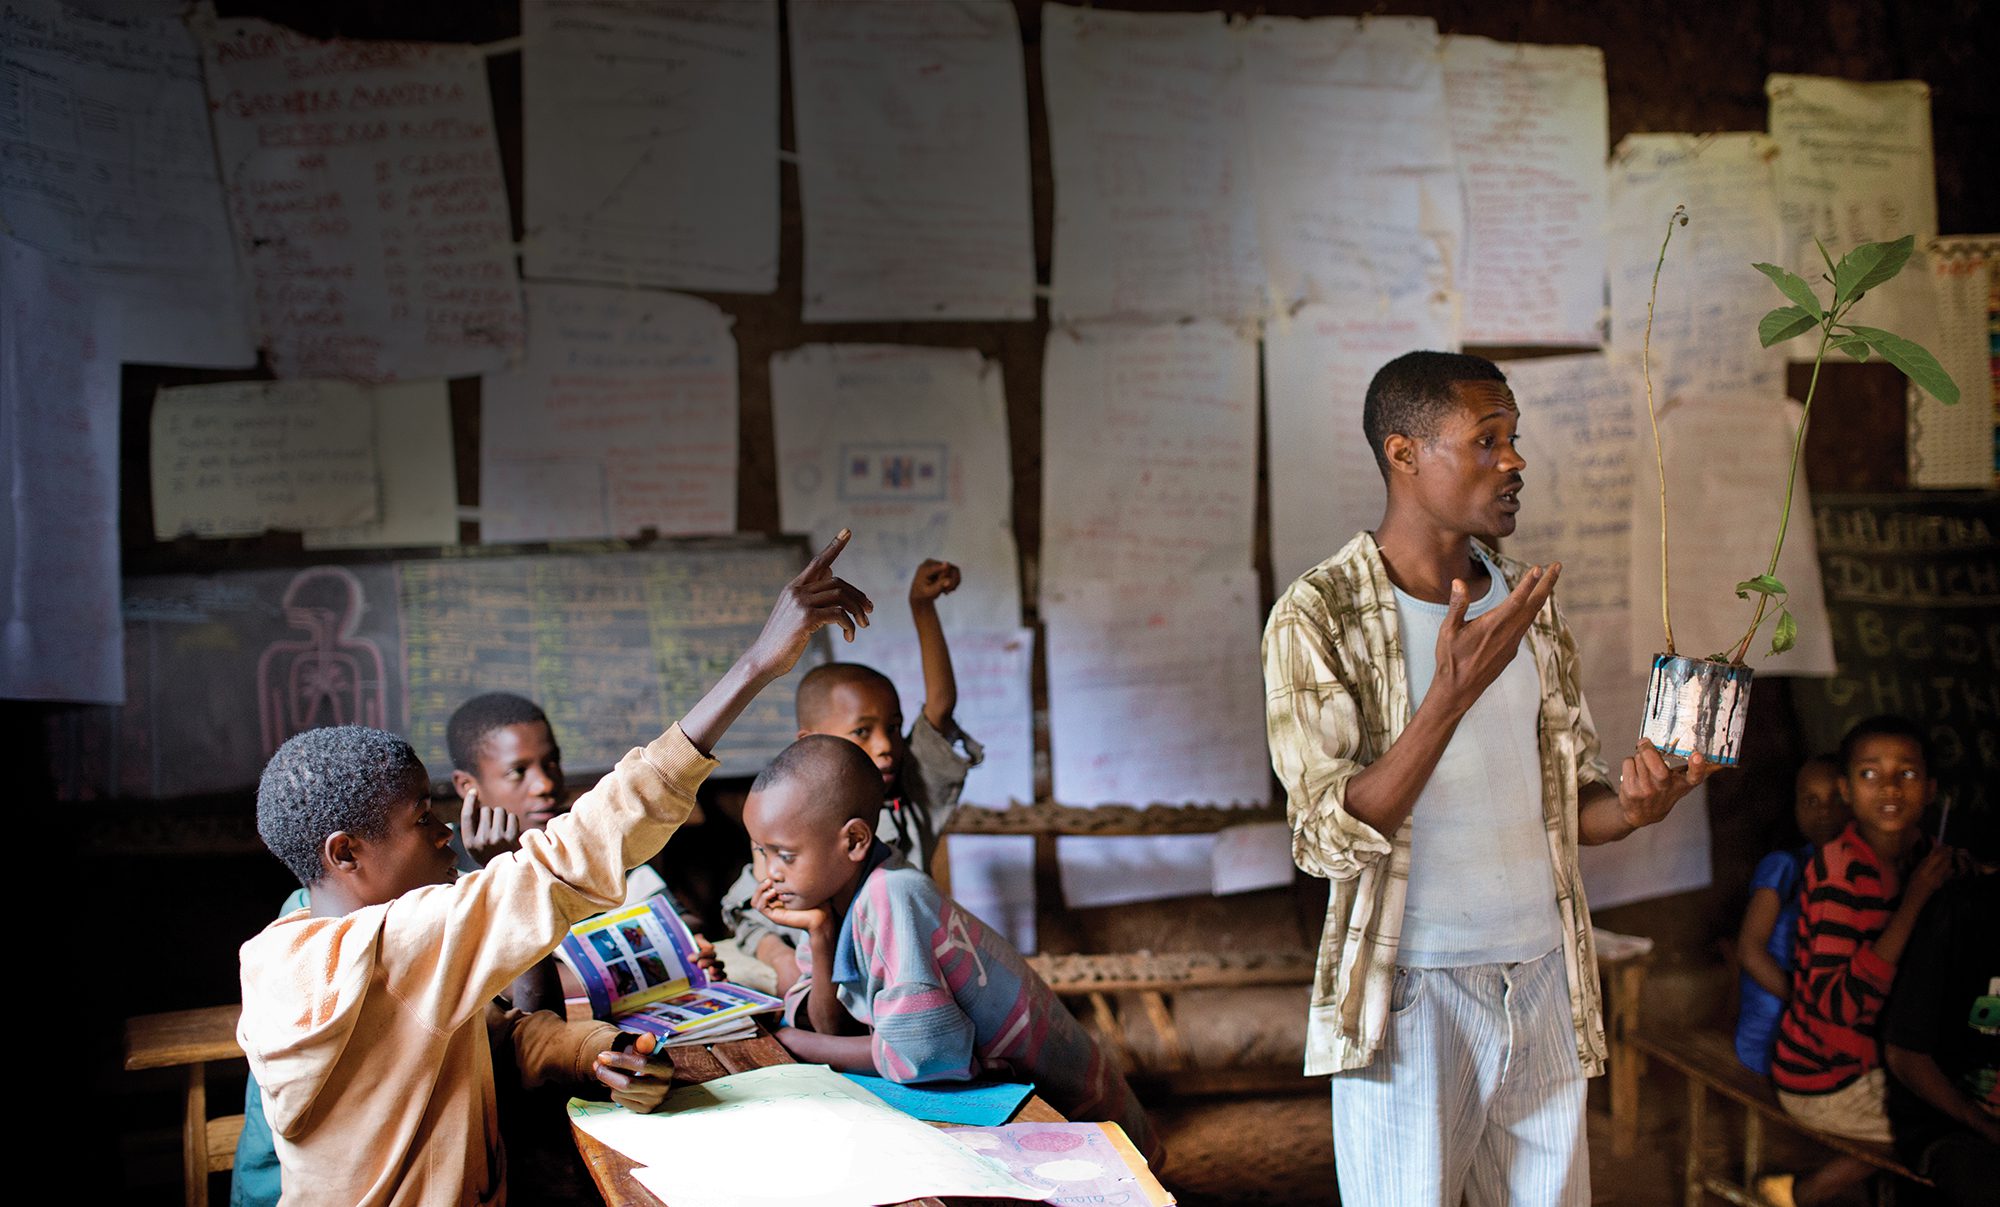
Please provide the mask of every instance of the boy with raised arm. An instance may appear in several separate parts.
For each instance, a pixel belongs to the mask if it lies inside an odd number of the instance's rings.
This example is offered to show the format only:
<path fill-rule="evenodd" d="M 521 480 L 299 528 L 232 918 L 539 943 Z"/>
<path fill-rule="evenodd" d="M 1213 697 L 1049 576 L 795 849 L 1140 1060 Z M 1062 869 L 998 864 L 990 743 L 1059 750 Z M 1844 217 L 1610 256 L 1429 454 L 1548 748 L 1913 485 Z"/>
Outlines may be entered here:
<path fill-rule="evenodd" d="M 241 948 L 243 1014 L 237 1030 L 276 1134 L 286 1203 L 500 1203 L 507 1194 L 485 1017 L 493 995 L 556 947 L 572 923 L 620 903 L 627 871 L 655 853 L 693 808 L 695 789 L 716 764 L 707 752 L 759 691 L 791 669 L 818 628 L 838 624 L 850 639 L 873 605 L 830 570 L 848 535 L 844 531 L 785 587 L 757 641 L 680 722 L 643 749 L 633 749 L 571 812 L 520 838 L 519 850 L 460 877 L 446 828 L 430 810 L 424 768 L 402 740 L 373 730 L 313 731 L 286 742 L 265 770 L 258 796 L 259 833 L 311 891 L 311 906 L 281 918 Z M 357 742 L 314 736 L 355 734 Z"/>
<path fill-rule="evenodd" d="M 879 772 L 881 801 L 874 834 L 919 871 L 928 873 L 939 841 L 956 810 L 967 774 L 984 757 L 981 745 L 959 729 L 954 719 L 957 689 L 948 646 L 935 602 L 961 585 L 960 569 L 948 562 L 927 559 L 916 570 L 908 595 L 921 651 L 926 697 L 922 708 L 905 734 L 902 707 L 895 686 L 882 673 L 859 663 L 837 662 L 813 668 L 800 682 L 795 703 L 799 737 L 819 734 L 848 739 L 867 753 Z M 783 996 L 800 974 L 795 951 L 805 940 L 803 933 L 773 924 L 751 903 L 759 873 L 755 861 L 744 869 L 723 899 L 722 910 L 741 950 L 774 970 L 776 992 Z"/>
<path fill-rule="evenodd" d="M 799 1059 L 906 1083 L 969 1080 L 990 1069 L 1031 1081 L 1048 1101 L 1072 1120 L 1116 1122 L 1151 1161 L 1159 1155 L 1149 1124 L 1118 1069 L 1004 937 L 959 905 L 872 833 L 880 799 L 876 770 L 851 741 L 810 734 L 793 744 L 757 778 L 743 814 L 763 874 L 754 901 L 772 921 L 808 935 L 799 949 L 801 975 L 787 996 L 786 1022 L 777 1037 Z"/>
<path fill-rule="evenodd" d="M 1643 740 L 1613 785 L 1581 692 L 1576 646 L 1552 598 L 1560 566 L 1530 566 L 1501 557 L 1481 542 L 1513 533 L 1526 461 L 1514 448 L 1520 411 L 1498 367 L 1480 357 L 1416 351 L 1388 363 L 1368 386 L 1362 428 L 1388 488 L 1383 521 L 1292 583 L 1271 612 L 1263 646 L 1271 759 L 1286 789 L 1296 863 L 1333 882 L 1309 1012 L 1306 1074 L 1331 1073 L 1336 1166 L 1342 1202 L 1377 1204 L 1589 1203 L 1583 1080 L 1602 1071 L 1607 1052 L 1577 846 L 1617 840 L 1661 819 L 1711 768 L 1698 759 L 1676 772 Z"/>

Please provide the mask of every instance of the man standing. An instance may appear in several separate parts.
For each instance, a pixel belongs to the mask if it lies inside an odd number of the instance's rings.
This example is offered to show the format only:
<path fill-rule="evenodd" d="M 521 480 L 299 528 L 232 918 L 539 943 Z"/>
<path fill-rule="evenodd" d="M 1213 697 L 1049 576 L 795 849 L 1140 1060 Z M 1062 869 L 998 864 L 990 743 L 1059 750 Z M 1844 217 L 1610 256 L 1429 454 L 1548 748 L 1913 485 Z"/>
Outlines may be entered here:
<path fill-rule="evenodd" d="M 1583 1080 L 1604 1068 L 1603 1024 L 1577 846 L 1617 840 L 1658 821 L 1713 769 L 1699 761 L 1675 771 L 1643 740 L 1612 785 L 1580 688 L 1576 646 L 1551 598 L 1561 565 L 1529 566 L 1498 556 L 1480 540 L 1512 534 L 1525 461 L 1514 448 L 1519 411 L 1498 367 L 1476 356 L 1414 351 L 1384 366 L 1368 388 L 1362 426 L 1388 486 L 1383 522 L 1295 581 L 1276 603 L 1264 639 L 1269 745 L 1286 792 L 1297 865 L 1333 882 L 1309 1017 L 1306 1074 L 1331 1073 L 1334 1140 L 1342 1200 L 1370 1204 L 1588 1204 Z"/>

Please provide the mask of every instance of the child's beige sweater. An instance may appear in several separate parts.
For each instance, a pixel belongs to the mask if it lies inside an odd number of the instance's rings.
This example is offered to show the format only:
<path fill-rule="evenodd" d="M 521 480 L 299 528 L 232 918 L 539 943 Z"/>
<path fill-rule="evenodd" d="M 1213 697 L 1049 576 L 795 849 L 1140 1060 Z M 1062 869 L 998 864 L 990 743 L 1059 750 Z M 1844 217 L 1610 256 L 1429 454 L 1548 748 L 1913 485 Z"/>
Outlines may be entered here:
<path fill-rule="evenodd" d="M 676 726 L 643 750 L 633 750 L 567 814 L 522 838 L 521 848 L 448 885 L 428 887 L 338 918 L 315 918 L 302 909 L 276 921 L 240 949 L 244 1009 L 237 1033 L 262 1091 L 282 1167 L 285 1204 L 500 1204 L 507 1197 L 485 1016 L 487 1003 L 511 981 L 557 947 L 570 925 L 622 902 L 627 871 L 656 853 L 693 807 L 695 790 L 717 763 L 696 750 Z"/>

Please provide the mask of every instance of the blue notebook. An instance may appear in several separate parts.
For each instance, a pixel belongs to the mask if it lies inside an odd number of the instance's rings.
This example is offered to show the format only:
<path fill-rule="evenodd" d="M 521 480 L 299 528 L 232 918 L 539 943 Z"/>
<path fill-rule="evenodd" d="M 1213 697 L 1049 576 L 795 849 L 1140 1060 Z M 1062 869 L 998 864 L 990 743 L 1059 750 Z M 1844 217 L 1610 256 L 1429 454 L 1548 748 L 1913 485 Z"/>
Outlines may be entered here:
<path fill-rule="evenodd" d="M 877 1096 L 890 1106 L 920 1120 L 974 1126 L 995 1126 L 1006 1122 L 1033 1093 L 1034 1085 L 1003 1082 L 935 1083 L 922 1086 L 904 1085 L 871 1075 L 844 1073 L 846 1077 Z"/>

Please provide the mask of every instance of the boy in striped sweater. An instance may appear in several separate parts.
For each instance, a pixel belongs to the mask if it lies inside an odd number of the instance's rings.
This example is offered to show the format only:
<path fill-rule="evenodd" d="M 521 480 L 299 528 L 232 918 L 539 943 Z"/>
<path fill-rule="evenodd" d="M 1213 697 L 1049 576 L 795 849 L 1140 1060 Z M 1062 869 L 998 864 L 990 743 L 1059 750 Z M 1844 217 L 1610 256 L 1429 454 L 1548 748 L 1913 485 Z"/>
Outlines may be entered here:
<path fill-rule="evenodd" d="M 881 802 L 881 778 L 874 764 L 853 741 L 816 733 L 799 739 L 758 776 L 743 811 L 758 879 L 753 904 L 775 923 L 807 933 L 798 951 L 802 975 L 787 994 L 786 1023 L 777 1036 L 798 1059 L 905 1083 L 962 1082 L 989 1072 L 1031 1081 L 1048 1101 L 1072 1120 L 1116 1122 L 1146 1157 L 1157 1164 L 1161 1153 L 1146 1118 L 1114 1061 L 1089 1036 L 1007 940 L 949 898 L 872 832 Z"/>
<path fill-rule="evenodd" d="M 1791 1116 L 1820 1131 L 1885 1144 L 1890 1138 L 1877 1025 L 1905 947 L 1924 904 L 1955 872 L 1952 849 L 1929 843 L 1918 826 L 1935 793 L 1927 738 L 1916 724 L 1899 716 L 1878 716 L 1860 722 L 1842 739 L 1840 791 L 1853 809 L 1853 822 L 1814 855 L 1805 872 L 1797 927 L 1791 999 L 1780 1023 L 1770 1071 L 1781 1103 Z M 1868 1176 L 1870 1166 L 1843 1156 L 1807 1176 L 1781 1175 L 1759 1179 L 1758 1192 L 1778 1207 L 1822 1204 Z"/>

